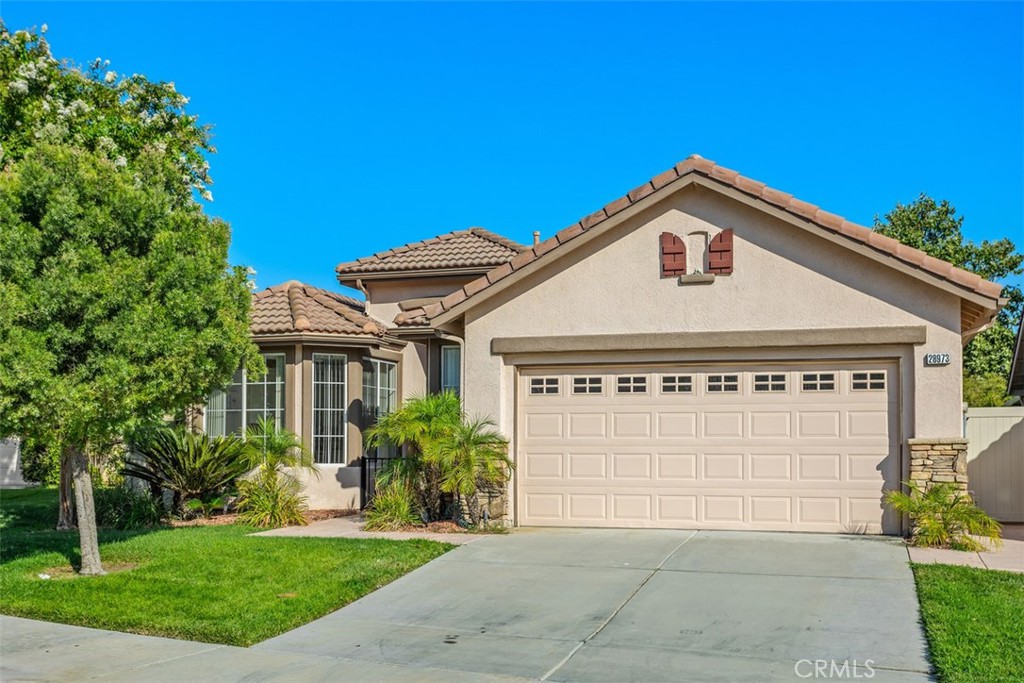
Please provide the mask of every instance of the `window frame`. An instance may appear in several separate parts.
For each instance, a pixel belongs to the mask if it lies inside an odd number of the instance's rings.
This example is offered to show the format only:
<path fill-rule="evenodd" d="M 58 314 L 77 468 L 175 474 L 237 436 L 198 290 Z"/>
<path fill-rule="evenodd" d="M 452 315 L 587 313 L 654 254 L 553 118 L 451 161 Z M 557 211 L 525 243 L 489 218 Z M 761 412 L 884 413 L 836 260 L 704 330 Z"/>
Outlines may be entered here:
<path fill-rule="evenodd" d="M 695 384 L 693 374 L 664 374 L 660 376 L 660 394 L 685 395 L 690 395 L 694 394 Z"/>
<path fill-rule="evenodd" d="M 620 375 L 616 375 L 615 384 L 615 395 L 649 395 L 649 387 L 648 376 L 644 374 L 640 375 L 634 374 L 624 374 Z"/>
<path fill-rule="evenodd" d="M 285 428 L 287 391 L 287 358 L 285 353 L 280 352 L 260 353 L 265 362 L 274 358 L 277 369 L 274 382 L 268 382 L 269 373 L 262 375 L 259 381 L 250 382 L 245 368 L 240 368 L 233 374 L 231 382 L 224 387 L 215 388 L 207 397 L 203 412 L 202 429 L 209 436 L 225 436 L 236 434 L 243 436 L 248 427 L 257 423 L 248 421 L 248 414 L 259 410 L 263 419 L 272 416 L 276 425 L 280 428 Z M 223 429 L 215 433 L 211 431 L 211 414 L 215 410 L 211 406 L 218 393 L 223 396 L 224 408 L 217 408 L 216 412 L 222 413 Z M 263 384 L 264 388 L 263 409 L 249 409 L 249 387 Z M 228 409 L 228 401 L 232 387 L 240 387 L 239 407 L 235 409 Z M 240 425 L 237 430 L 227 431 L 227 415 L 238 412 Z M 267 387 L 275 387 L 275 407 L 271 410 L 266 409 Z M 238 381 L 234 381 L 237 374 Z"/>
<path fill-rule="evenodd" d="M 754 393 L 762 394 L 767 393 L 788 393 L 789 390 L 788 373 L 784 372 L 763 372 L 759 373 L 752 373 L 752 389 Z M 760 385 L 766 388 L 759 388 Z"/>
<path fill-rule="evenodd" d="M 340 353 L 313 353 L 311 359 L 312 363 L 311 382 L 311 406 L 310 443 L 314 462 L 318 465 L 348 465 L 348 413 L 349 395 L 348 354 Z M 317 379 L 318 366 L 317 361 L 322 358 L 331 359 L 332 362 L 340 360 L 342 381 Z M 332 387 L 341 387 L 342 396 L 340 409 L 334 405 L 334 396 L 327 407 L 319 407 L 318 386 L 327 385 L 327 392 Z M 328 424 L 331 415 L 341 414 L 341 432 L 336 434 L 332 428 L 329 433 L 322 433 L 318 426 L 318 415 L 321 411 L 326 413 L 325 424 Z M 328 439 L 329 448 L 327 453 L 320 452 L 318 439 Z M 340 449 L 336 448 L 340 440 Z"/>
<path fill-rule="evenodd" d="M 883 370 L 871 370 L 867 371 L 850 371 L 850 392 L 886 391 L 888 386 L 887 376 L 887 372 Z M 857 375 L 864 375 L 863 379 L 858 379 Z M 857 387 L 857 383 L 863 383 L 864 386 Z"/>
<path fill-rule="evenodd" d="M 399 392 L 398 363 L 396 362 L 367 356 L 362 359 L 362 407 L 363 411 L 361 429 L 367 429 L 375 425 L 380 418 L 397 410 L 399 406 Z M 380 458 L 387 458 L 397 456 L 398 448 L 393 444 L 380 444 L 372 449 L 373 456 Z M 382 378 L 389 378 L 393 380 L 393 385 L 386 385 Z M 384 404 L 390 401 L 390 409 Z M 366 400 L 372 395 L 372 401 Z M 388 401 L 381 400 L 387 396 Z M 375 410 L 371 416 L 370 410 Z"/>
<path fill-rule="evenodd" d="M 734 372 L 705 373 L 705 394 L 717 395 L 732 394 L 739 394 L 742 390 L 742 373 Z M 713 388 L 713 378 L 720 378 L 714 383 L 718 388 Z M 736 388 L 729 390 L 727 386 L 733 386 Z M 728 380 L 729 377 L 735 378 L 732 380 Z"/>
<path fill-rule="evenodd" d="M 814 393 L 834 393 L 838 391 L 838 380 L 836 371 L 821 371 L 819 372 L 801 372 L 800 381 L 801 392 Z M 831 386 L 828 388 L 822 387 L 823 383 Z M 829 379 L 823 377 L 828 375 Z M 812 376 L 814 379 L 807 379 Z"/>
<path fill-rule="evenodd" d="M 456 395 L 461 397 L 462 363 L 462 347 L 457 344 L 446 344 L 440 346 L 439 374 L 438 383 L 439 389 L 443 392 L 449 390 L 453 391 Z M 452 384 L 446 381 L 448 373 L 452 372 L 451 367 L 452 362 L 450 358 L 453 354 L 455 358 L 454 365 L 454 375 L 456 379 L 456 383 Z"/>
<path fill-rule="evenodd" d="M 604 377 L 600 375 L 581 375 L 572 377 L 571 390 L 571 395 L 604 395 Z"/>
<path fill-rule="evenodd" d="M 546 375 L 544 376 L 530 376 L 527 388 L 529 397 L 542 397 L 557 396 L 561 394 L 561 376 Z M 552 387 L 555 391 L 549 391 Z M 541 391 L 535 391 L 535 389 L 541 389 Z"/>

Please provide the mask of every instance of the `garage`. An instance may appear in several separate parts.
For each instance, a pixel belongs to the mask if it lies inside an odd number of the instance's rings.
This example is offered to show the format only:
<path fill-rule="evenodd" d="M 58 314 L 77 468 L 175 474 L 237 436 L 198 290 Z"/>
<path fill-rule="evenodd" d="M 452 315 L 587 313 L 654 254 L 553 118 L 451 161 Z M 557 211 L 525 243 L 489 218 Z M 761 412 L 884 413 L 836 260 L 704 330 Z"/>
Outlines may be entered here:
<path fill-rule="evenodd" d="M 900 486 L 897 363 L 889 362 L 689 365 L 521 367 L 517 382 L 517 429 L 516 517 L 522 525 L 543 526 L 733 529 L 862 533 L 899 533 L 899 520 L 882 506 L 883 491 Z"/>

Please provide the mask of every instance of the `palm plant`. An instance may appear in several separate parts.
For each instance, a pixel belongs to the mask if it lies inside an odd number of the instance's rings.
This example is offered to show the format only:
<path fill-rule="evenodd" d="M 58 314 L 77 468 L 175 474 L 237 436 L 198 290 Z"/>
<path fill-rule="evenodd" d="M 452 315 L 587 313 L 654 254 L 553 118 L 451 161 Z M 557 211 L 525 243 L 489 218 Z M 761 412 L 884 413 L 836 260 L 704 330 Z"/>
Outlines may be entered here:
<path fill-rule="evenodd" d="M 240 521 L 262 527 L 276 527 L 290 525 L 305 525 L 307 521 L 303 513 L 308 509 L 306 497 L 301 494 L 301 482 L 290 470 L 306 470 L 319 478 L 319 472 L 309 451 L 294 432 L 278 427 L 274 420 L 261 419 L 258 423 L 249 427 L 246 431 L 245 447 L 257 469 L 254 475 L 240 483 L 238 507 Z"/>
<path fill-rule="evenodd" d="M 995 546 L 1001 545 L 1000 525 L 974 504 L 970 496 L 949 483 L 938 483 L 925 490 L 913 482 L 904 482 L 910 492 L 894 491 L 886 492 L 885 501 L 898 513 L 907 515 L 913 524 L 912 544 L 925 547 L 947 547 L 960 550 L 977 551 L 986 549 L 973 536 L 986 538 Z"/>
<path fill-rule="evenodd" d="M 235 436 L 211 437 L 168 427 L 159 427 L 143 433 L 135 441 L 134 450 L 138 457 L 130 458 L 123 467 L 122 474 L 147 481 L 157 491 L 164 489 L 172 490 L 174 511 L 181 511 L 183 503 L 191 499 L 207 500 L 226 490 L 234 481 L 252 468 L 251 456 L 244 443 Z"/>
<path fill-rule="evenodd" d="M 375 426 L 366 431 L 367 447 L 392 446 L 403 449 L 403 457 L 393 460 L 388 468 L 379 475 L 378 481 L 381 486 L 388 486 L 391 482 L 399 481 L 412 492 L 427 519 L 436 519 L 441 516 L 444 504 L 440 483 L 442 473 L 429 454 L 434 444 L 448 437 L 462 421 L 462 408 L 459 396 L 450 390 L 436 394 L 411 398 L 405 402 L 399 410 L 381 417 Z"/>
<path fill-rule="evenodd" d="M 468 421 L 462 421 L 445 437 L 432 444 L 428 452 L 428 458 L 436 463 L 442 474 L 440 484 L 442 490 L 465 502 L 465 508 L 473 524 L 479 524 L 480 518 L 479 491 L 505 483 L 513 466 L 508 454 L 508 441 L 494 429 L 495 425 L 491 419 L 478 418 Z M 453 509 L 453 520 L 458 522 L 460 517 L 458 504 Z"/>

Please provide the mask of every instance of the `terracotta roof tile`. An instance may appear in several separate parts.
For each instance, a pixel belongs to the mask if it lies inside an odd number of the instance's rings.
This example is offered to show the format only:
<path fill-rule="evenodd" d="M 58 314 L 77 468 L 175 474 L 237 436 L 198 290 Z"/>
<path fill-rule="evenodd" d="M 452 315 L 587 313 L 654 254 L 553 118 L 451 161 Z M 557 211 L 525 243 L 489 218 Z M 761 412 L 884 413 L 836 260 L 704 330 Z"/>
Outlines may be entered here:
<path fill-rule="evenodd" d="M 778 207 L 799 218 L 810 222 L 819 227 L 870 247 L 929 273 L 987 297 L 997 298 L 1003 289 L 1001 285 L 983 279 L 874 231 L 846 220 L 840 216 L 824 211 L 812 204 L 796 199 L 790 194 L 773 189 L 758 181 L 747 178 L 697 155 L 693 155 L 622 197 L 611 202 L 602 209 L 587 216 L 579 222 L 558 232 L 555 237 L 533 247 L 536 258 L 519 261 L 524 266 L 557 250 L 559 246 L 673 182 L 693 172 Z M 433 318 L 481 292 L 512 273 L 514 269 L 505 262 L 455 294 L 425 308 L 425 315 Z"/>
<path fill-rule="evenodd" d="M 254 294 L 250 318 L 250 333 L 258 335 L 298 333 L 306 332 L 379 337 L 385 333 L 384 328 L 367 316 L 362 302 L 336 293 L 306 285 L 297 281 L 289 281 Z"/>
<path fill-rule="evenodd" d="M 338 265 L 336 271 L 339 277 L 396 272 L 477 267 L 486 269 L 509 261 L 528 247 L 481 228 L 471 228 L 412 243 Z"/>

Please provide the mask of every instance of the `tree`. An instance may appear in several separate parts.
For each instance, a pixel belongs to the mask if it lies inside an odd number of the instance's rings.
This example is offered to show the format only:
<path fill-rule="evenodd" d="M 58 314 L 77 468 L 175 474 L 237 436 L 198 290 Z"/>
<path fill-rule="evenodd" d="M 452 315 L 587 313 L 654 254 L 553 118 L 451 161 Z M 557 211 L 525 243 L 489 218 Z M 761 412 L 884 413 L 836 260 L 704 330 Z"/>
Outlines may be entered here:
<path fill-rule="evenodd" d="M 249 285 L 245 269 L 227 265 L 228 224 L 206 216 L 196 195 L 210 199 L 205 153 L 213 152 L 208 130 L 183 110 L 187 101 L 171 84 L 101 72 L 98 60 L 89 70 L 55 61 L 42 34 L 23 30 L 12 34 L 0 23 L 0 261 L 0 435 L 19 435 L 60 445 L 62 473 L 72 478 L 80 537 L 82 574 L 101 574 L 88 456 L 109 447 L 140 426 L 202 401 L 209 389 L 227 381 L 240 362 L 257 372 L 261 361 L 248 335 Z"/>
<path fill-rule="evenodd" d="M 906 205 L 900 203 L 882 219 L 875 217 L 874 226 L 876 231 L 988 279 L 1005 284 L 1002 295 L 1009 301 L 988 329 L 976 336 L 964 349 L 964 375 L 973 379 L 965 384 L 965 400 L 979 400 L 982 395 L 990 396 L 994 385 L 1002 381 L 1004 396 L 1006 381 L 1012 360 L 1016 326 L 1020 324 L 1024 301 L 1021 289 L 1006 280 L 1024 273 L 1024 257 L 1009 238 L 994 241 L 984 240 L 980 244 L 963 238 L 962 227 L 964 219 L 947 200 L 937 201 L 922 193 L 916 200 Z M 986 386 L 984 391 L 976 390 L 979 384 Z"/>
<path fill-rule="evenodd" d="M 442 475 L 440 484 L 441 490 L 464 502 L 465 510 L 473 524 L 479 524 L 481 507 L 479 503 L 480 488 L 491 488 L 505 483 L 514 465 L 508 455 L 509 441 L 494 429 L 495 423 L 491 420 L 482 418 L 461 421 L 445 439 L 440 440 L 432 448 L 431 457 L 437 463 Z M 460 505 L 453 505 L 453 521 L 458 522 L 460 518 Z"/>

